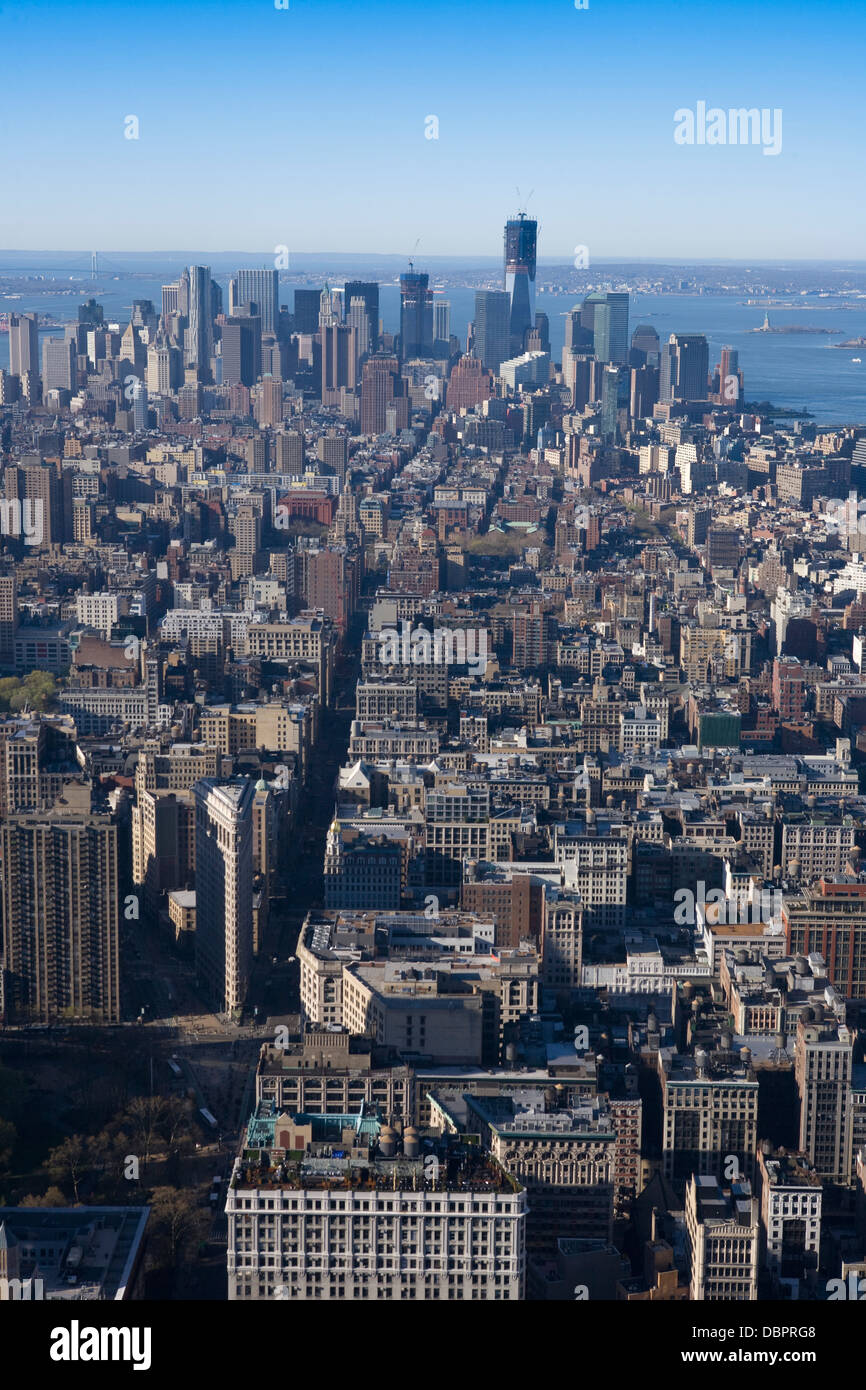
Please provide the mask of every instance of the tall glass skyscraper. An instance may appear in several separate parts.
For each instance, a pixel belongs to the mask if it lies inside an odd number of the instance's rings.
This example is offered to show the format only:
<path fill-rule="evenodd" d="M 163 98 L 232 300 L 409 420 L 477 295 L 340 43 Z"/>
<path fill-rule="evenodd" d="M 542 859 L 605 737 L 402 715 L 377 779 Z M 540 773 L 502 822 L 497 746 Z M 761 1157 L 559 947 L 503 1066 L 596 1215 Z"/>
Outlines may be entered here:
<path fill-rule="evenodd" d="M 433 332 L 434 342 L 448 343 L 450 336 L 450 301 L 440 299 L 434 301 L 433 309 L 434 317 L 434 325 Z"/>
<path fill-rule="evenodd" d="M 477 291 L 475 295 L 475 324 L 474 355 L 485 366 L 498 373 L 501 362 L 507 360 L 510 354 L 510 300 L 506 291 Z"/>
<path fill-rule="evenodd" d="M 401 340 L 401 354 L 404 361 L 414 357 L 428 357 L 432 354 L 433 340 L 433 295 L 429 287 L 429 274 L 416 272 L 412 268 L 400 276 L 401 308 L 400 336 Z"/>
<path fill-rule="evenodd" d="M 537 234 L 537 222 L 521 213 L 515 218 L 508 220 L 505 227 L 505 291 L 509 298 L 510 311 L 509 328 L 511 350 L 518 353 L 523 350 L 525 333 L 535 325 L 535 293 Z"/>
<path fill-rule="evenodd" d="M 294 290 L 294 324 L 295 332 L 302 334 L 314 334 L 317 330 L 321 296 L 321 291 L 317 289 L 299 289 Z"/>
<path fill-rule="evenodd" d="M 671 334 L 668 342 L 661 350 L 659 400 L 666 403 L 671 400 L 694 401 L 706 400 L 708 389 L 709 354 L 707 339 L 704 335 L 688 334 Z"/>
<path fill-rule="evenodd" d="M 627 362 L 629 344 L 628 338 L 629 298 L 628 292 L 610 292 L 593 296 L 595 303 L 593 323 L 594 341 L 594 354 L 600 362 L 621 365 Z"/>
<path fill-rule="evenodd" d="M 380 316 L 379 303 L 379 286 L 377 282 L 350 281 L 345 283 L 344 292 L 344 299 L 347 315 L 353 299 L 359 298 L 363 300 L 369 322 L 370 350 L 375 351 L 378 345 Z M 363 350 L 367 350 L 366 344 Z"/>
<path fill-rule="evenodd" d="M 187 363 L 195 368 L 199 381 L 210 381 L 210 365 L 213 352 L 213 324 L 211 278 L 210 267 L 191 266 L 189 270 L 189 325 L 187 331 Z"/>

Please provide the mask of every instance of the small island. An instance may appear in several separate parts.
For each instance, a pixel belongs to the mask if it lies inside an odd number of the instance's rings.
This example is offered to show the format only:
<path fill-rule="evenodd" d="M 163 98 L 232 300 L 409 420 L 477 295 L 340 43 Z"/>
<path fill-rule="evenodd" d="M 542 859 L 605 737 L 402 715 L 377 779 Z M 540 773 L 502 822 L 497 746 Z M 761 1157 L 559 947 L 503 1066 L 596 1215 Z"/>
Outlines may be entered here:
<path fill-rule="evenodd" d="M 787 335 L 799 335 L 803 334 L 816 335 L 828 335 L 832 336 L 841 334 L 844 330 L 835 330 L 823 327 L 798 325 L 775 326 L 770 324 L 769 316 L 767 313 L 762 326 L 746 330 L 751 333 L 757 333 Z"/>

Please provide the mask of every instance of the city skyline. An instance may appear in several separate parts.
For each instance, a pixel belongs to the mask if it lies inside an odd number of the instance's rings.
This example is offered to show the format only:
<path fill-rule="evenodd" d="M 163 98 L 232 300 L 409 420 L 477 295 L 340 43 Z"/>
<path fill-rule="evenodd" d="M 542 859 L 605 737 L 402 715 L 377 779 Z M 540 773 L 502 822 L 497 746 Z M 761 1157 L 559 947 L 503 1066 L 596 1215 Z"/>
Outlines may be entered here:
<path fill-rule="evenodd" d="M 815 12 L 755 0 L 522 0 L 189 2 L 0 3 L 4 154 L 0 225 L 0 1304 L 43 1302 L 50 1360 L 225 1368 L 224 1335 L 177 1336 L 193 1305 L 221 1305 L 236 1346 L 277 1301 L 372 1323 L 373 1304 L 583 1303 L 600 1347 L 645 1378 L 649 1344 L 665 1363 L 817 1363 L 847 1329 L 827 1303 L 866 1301 L 866 212 L 860 171 L 860 63 L 866 16 L 835 0 Z M 621 1305 L 667 1305 L 622 1356 L 612 1320 Z"/>

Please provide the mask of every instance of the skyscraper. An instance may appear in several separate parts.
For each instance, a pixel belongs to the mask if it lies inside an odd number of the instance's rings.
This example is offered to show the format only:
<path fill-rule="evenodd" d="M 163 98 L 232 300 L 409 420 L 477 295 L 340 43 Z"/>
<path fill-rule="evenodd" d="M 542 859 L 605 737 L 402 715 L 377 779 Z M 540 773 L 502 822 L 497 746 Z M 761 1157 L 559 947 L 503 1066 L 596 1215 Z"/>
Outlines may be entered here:
<path fill-rule="evenodd" d="M 277 269 L 259 268 L 257 269 L 242 269 L 237 272 L 235 279 L 237 302 L 238 306 L 251 303 L 256 306 L 255 310 L 261 319 L 262 335 L 275 334 L 279 312 L 279 297 L 278 274 Z"/>
<path fill-rule="evenodd" d="M 196 884 L 196 968 L 209 997 L 220 1011 L 229 1012 L 242 1008 L 248 987 L 253 951 L 253 782 L 244 778 L 230 783 L 204 779 L 195 784 L 196 820 L 195 880 Z"/>
<path fill-rule="evenodd" d="M 369 314 L 365 300 L 360 296 L 353 296 L 349 303 L 347 319 L 348 326 L 355 332 L 355 350 L 356 366 L 362 356 L 370 352 L 371 338 L 371 331 Z"/>
<path fill-rule="evenodd" d="M 328 392 L 337 392 L 343 387 L 354 388 L 356 379 L 355 372 L 356 358 L 353 329 L 348 325 L 335 322 L 321 328 L 321 357 L 322 379 L 321 385 L 323 402 Z"/>
<path fill-rule="evenodd" d="M 320 294 L 318 321 L 318 328 L 329 327 L 341 321 L 336 309 L 330 288 L 327 283 Z"/>
<path fill-rule="evenodd" d="M 564 348 L 569 349 L 575 353 L 591 353 L 593 346 L 593 335 L 591 330 L 583 326 L 582 319 L 582 312 L 580 306 L 576 306 L 565 314 L 565 329 Z"/>
<path fill-rule="evenodd" d="M 595 310 L 598 304 L 604 300 L 603 292 L 590 292 L 584 299 L 580 307 L 580 327 L 590 335 L 589 341 L 591 346 L 594 333 Z"/>
<path fill-rule="evenodd" d="M 47 338 L 43 344 L 43 394 L 55 389 L 64 390 L 73 390 L 75 383 L 75 357 L 74 344 L 71 339 Z"/>
<path fill-rule="evenodd" d="M 133 397 L 133 428 L 136 433 L 146 431 L 148 418 L 148 397 L 147 388 L 139 378 Z"/>
<path fill-rule="evenodd" d="M 649 417 L 658 399 L 659 372 L 657 367 L 648 365 L 630 368 L 630 393 L 629 414 L 631 418 L 637 419 Z"/>
<path fill-rule="evenodd" d="M 707 341 L 704 335 L 672 334 L 661 351 L 659 400 L 664 403 L 672 400 L 693 401 L 706 400 L 708 388 L 709 354 Z"/>
<path fill-rule="evenodd" d="M 739 367 L 738 350 L 729 346 L 723 346 L 721 350 L 720 359 L 716 372 L 718 378 L 717 387 L 717 392 L 720 404 L 737 405 L 741 399 L 743 384 L 743 377 Z"/>
<path fill-rule="evenodd" d="M 369 321 L 369 347 L 363 346 L 360 351 L 376 351 L 379 338 L 379 285 L 375 282 L 350 281 L 345 283 L 344 290 L 344 303 L 349 311 L 353 300 L 359 298 L 363 300 Z"/>
<path fill-rule="evenodd" d="M 550 351 L 550 334 L 549 315 L 539 310 L 535 316 L 535 327 L 531 330 L 528 345 L 528 350 Z M 532 340 L 537 339 L 537 343 Z"/>
<path fill-rule="evenodd" d="M 317 289 L 296 289 L 294 293 L 294 331 L 299 334 L 314 334 L 318 328 L 321 291 Z"/>
<path fill-rule="evenodd" d="M 501 362 L 508 359 L 510 351 L 510 299 L 506 291 L 477 291 L 475 295 L 475 335 L 474 356 L 494 372 L 498 373 Z"/>
<path fill-rule="evenodd" d="M 228 320 L 222 327 L 222 383 L 226 385 L 241 383 L 249 387 L 253 385 L 259 374 L 256 369 L 258 356 L 260 363 L 260 338 L 257 344 L 259 318 L 239 315 Z"/>
<path fill-rule="evenodd" d="M 510 308 L 509 329 L 511 342 L 510 351 L 518 353 L 523 351 L 525 333 L 535 325 L 535 290 L 537 235 L 537 222 L 520 213 L 518 217 L 507 221 L 505 228 L 505 290 L 508 295 Z"/>
<path fill-rule="evenodd" d="M 405 397 L 405 384 L 399 373 L 399 365 L 396 358 L 390 355 L 370 357 L 363 367 L 361 391 L 361 433 L 367 435 L 378 435 L 386 430 L 386 410 L 398 397 L 405 412 L 409 403 Z"/>
<path fill-rule="evenodd" d="M 401 340 L 401 354 L 403 361 L 416 357 L 426 357 L 432 355 L 433 337 L 433 296 L 429 286 L 429 277 L 427 273 L 415 272 L 410 261 L 410 270 L 400 275 L 401 307 L 400 336 Z"/>
<path fill-rule="evenodd" d="M 591 364 L 593 360 L 589 354 L 565 347 L 563 354 L 563 362 L 562 366 L 564 380 L 571 393 L 571 405 L 574 410 L 583 410 L 591 398 Z"/>
<path fill-rule="evenodd" d="M 600 362 L 621 365 L 626 364 L 628 352 L 629 293 L 607 292 L 595 299 L 593 330 L 593 353 Z"/>
<path fill-rule="evenodd" d="M 658 366 L 660 349 L 660 343 L 658 334 L 652 325 L 644 324 L 638 324 L 632 333 L 631 342 L 632 353 L 640 354 L 642 360 L 632 360 L 632 366 L 641 366 L 645 364 L 649 366 Z"/>
<path fill-rule="evenodd" d="M 449 301 L 440 299 L 434 300 L 433 311 L 433 334 L 434 342 L 448 344 L 450 337 L 450 312 L 451 306 Z"/>
<path fill-rule="evenodd" d="M 473 408 L 489 398 L 493 393 L 493 383 L 491 375 L 477 356 L 464 355 L 454 367 L 447 383 L 447 406 L 449 410 L 458 411 L 464 408 Z"/>
<path fill-rule="evenodd" d="M 177 281 L 162 286 L 161 295 L 162 302 L 161 307 L 163 319 L 175 313 L 185 317 L 189 312 L 189 301 L 190 279 L 189 270 L 185 268 Z"/>
<path fill-rule="evenodd" d="M 210 380 L 211 360 L 213 353 L 213 326 L 211 276 L 209 267 L 191 266 L 189 270 L 190 289 L 189 294 L 189 325 L 187 331 L 187 364 L 194 368 L 199 381 L 206 382 Z"/>
<path fill-rule="evenodd" d="M 9 319 L 10 341 L 10 370 L 13 375 L 21 377 L 28 371 L 38 378 L 40 371 L 37 314 L 28 313 L 20 315 L 11 314 Z"/>
<path fill-rule="evenodd" d="M 606 364 L 603 371 L 602 380 L 601 405 L 601 415 L 602 437 L 608 442 L 615 442 L 617 431 L 618 399 L 620 376 L 620 369 L 612 364 Z"/>
<path fill-rule="evenodd" d="M 104 311 L 102 306 L 97 303 L 95 299 L 91 298 L 84 303 L 78 306 L 78 324 L 93 327 L 102 327 L 104 323 Z"/>

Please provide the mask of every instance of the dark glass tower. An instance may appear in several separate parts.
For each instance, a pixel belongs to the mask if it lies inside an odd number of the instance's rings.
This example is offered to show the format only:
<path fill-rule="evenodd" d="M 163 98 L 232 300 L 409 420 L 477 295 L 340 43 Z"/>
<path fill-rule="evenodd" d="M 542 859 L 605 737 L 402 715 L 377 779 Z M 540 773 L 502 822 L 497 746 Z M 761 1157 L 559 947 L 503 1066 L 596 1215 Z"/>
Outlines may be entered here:
<path fill-rule="evenodd" d="M 318 329 L 321 289 L 296 289 L 294 293 L 294 332 L 301 334 L 315 334 Z"/>
<path fill-rule="evenodd" d="M 688 334 L 671 334 L 661 353 L 659 398 L 663 403 L 671 400 L 698 401 L 707 400 L 709 361 L 708 341 L 704 335 Z"/>
<path fill-rule="evenodd" d="M 510 304 L 508 294 L 503 291 L 477 291 L 475 295 L 475 316 L 474 355 L 485 366 L 497 373 L 502 362 L 508 359 L 510 348 Z"/>
<path fill-rule="evenodd" d="M 537 231 L 537 222 L 527 218 L 524 213 L 508 220 L 505 227 L 505 290 L 509 297 L 510 309 L 509 331 L 512 351 L 518 353 L 523 351 L 525 333 L 535 325 L 535 294 Z"/>
<path fill-rule="evenodd" d="M 378 347 L 380 314 L 379 307 L 379 283 L 371 282 L 351 281 L 345 283 L 344 292 L 344 301 L 347 317 L 353 298 L 359 298 L 363 300 L 369 321 L 370 341 L 370 346 L 369 350 L 375 352 Z"/>
<path fill-rule="evenodd" d="M 410 270 L 400 276 L 401 306 L 400 339 L 402 360 L 406 361 L 414 357 L 428 357 L 432 355 L 433 345 L 433 295 L 429 287 L 429 274 L 415 272 L 410 261 Z"/>

